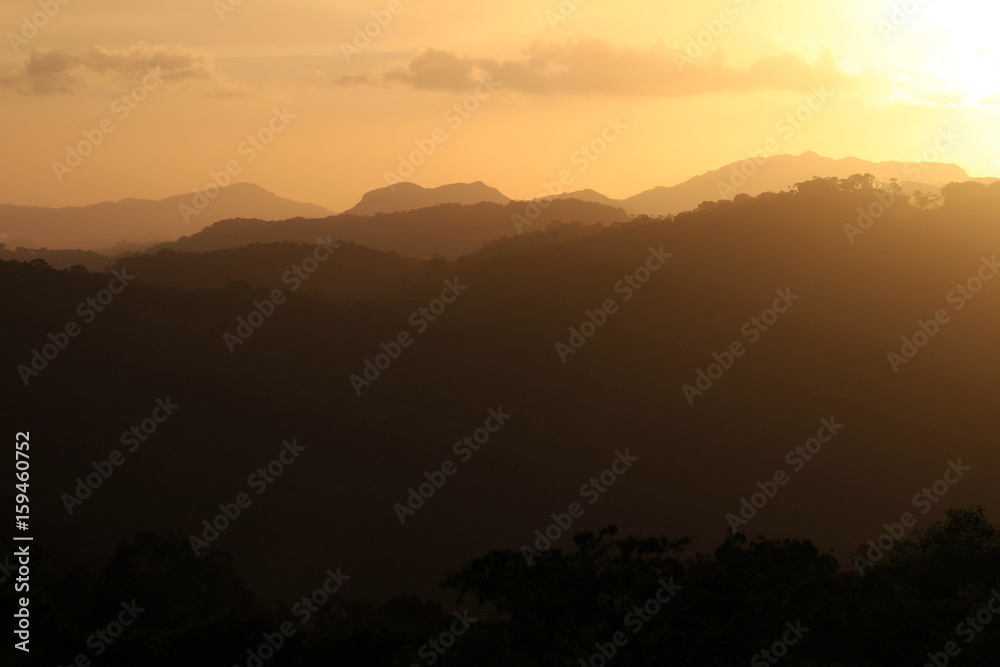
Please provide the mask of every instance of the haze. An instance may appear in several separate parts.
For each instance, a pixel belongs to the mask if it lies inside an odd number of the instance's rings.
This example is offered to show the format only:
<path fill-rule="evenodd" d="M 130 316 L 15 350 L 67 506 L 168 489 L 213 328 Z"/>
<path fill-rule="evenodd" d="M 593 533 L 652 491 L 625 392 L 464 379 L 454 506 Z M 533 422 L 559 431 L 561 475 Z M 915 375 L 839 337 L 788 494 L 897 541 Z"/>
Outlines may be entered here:
<path fill-rule="evenodd" d="M 951 127 L 962 138 L 939 160 L 959 164 L 975 177 L 998 173 L 1000 81 L 995 33 L 1000 7 L 990 2 L 915 3 L 915 13 L 893 15 L 893 2 L 748 0 L 666 3 L 643 0 L 574 3 L 476 0 L 401 1 L 397 15 L 388 12 L 388 2 L 149 1 L 137 13 L 134 3 L 111 0 L 66 3 L 31 39 L 11 38 L 38 7 L 32 2 L 0 2 L 0 22 L 10 34 L 0 54 L 0 122 L 17 132 L 4 132 L 0 202 L 63 207 L 133 197 L 159 199 L 204 187 L 231 159 L 242 162 L 236 181 L 253 182 L 285 197 L 344 211 L 364 192 L 386 185 L 386 174 L 439 126 L 448 136 L 408 179 L 426 186 L 481 179 L 514 198 L 530 198 L 569 164 L 574 152 L 598 136 L 608 117 L 628 124 L 619 140 L 575 180 L 574 189 L 592 188 L 613 197 L 625 197 L 657 185 L 671 185 L 759 150 L 767 138 L 778 137 L 782 154 L 810 150 L 831 157 L 918 161 L 942 128 Z M 100 148 L 60 181 L 53 166 L 106 117 L 116 124 Z M 831 95 L 811 120 L 787 137 L 774 125 L 809 99 L 813 86 L 825 86 Z M 286 109 L 295 119 L 249 163 L 240 144 L 269 124 L 275 108 Z M 133 90 L 149 67 L 161 67 L 164 79 L 125 119 L 111 109 L 115 100 Z M 479 77 L 491 76 L 500 86 L 456 128 L 443 115 L 475 91 Z M 373 20 L 372 11 L 391 18 L 366 47 L 356 48 L 357 31 Z M 701 32 L 704 54 L 692 46 Z"/>

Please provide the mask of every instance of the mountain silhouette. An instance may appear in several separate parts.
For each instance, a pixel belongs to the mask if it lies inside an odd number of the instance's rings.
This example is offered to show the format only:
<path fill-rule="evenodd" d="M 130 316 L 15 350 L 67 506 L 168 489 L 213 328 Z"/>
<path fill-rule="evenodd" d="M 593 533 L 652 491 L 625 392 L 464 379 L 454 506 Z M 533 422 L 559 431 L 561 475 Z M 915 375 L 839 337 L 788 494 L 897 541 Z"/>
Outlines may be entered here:
<path fill-rule="evenodd" d="M 279 197 L 259 186 L 246 182 L 223 187 L 212 200 L 204 193 L 178 195 L 161 200 L 126 199 L 80 207 L 56 208 L 0 204 L 0 237 L 11 250 L 18 247 L 96 251 L 108 257 L 179 239 L 224 220 L 282 221 L 297 218 L 325 218 L 332 214 L 328 209 Z M 718 168 L 670 187 L 659 186 L 625 199 L 612 199 L 590 188 L 553 196 L 554 200 L 575 200 L 577 204 L 543 206 L 535 218 L 513 209 L 510 214 L 519 214 L 543 227 L 551 222 L 622 222 L 635 215 L 666 216 L 695 208 L 703 202 L 730 199 L 737 194 L 753 195 L 784 190 L 815 177 L 846 177 L 867 172 L 883 183 L 896 178 L 905 191 L 936 189 L 947 183 L 970 181 L 988 184 L 997 179 L 973 179 L 959 166 L 943 163 L 872 162 L 853 157 L 836 160 L 808 152 L 798 155 L 776 155 L 762 162 L 750 158 Z M 355 206 L 343 213 L 347 216 L 377 216 L 415 211 L 444 205 L 511 204 L 515 201 L 481 181 L 428 188 L 406 182 L 367 192 Z M 435 253 L 452 257 L 474 251 L 482 242 L 528 228 L 479 221 L 468 231 L 468 223 L 457 223 L 457 238 L 423 242 L 401 228 L 402 237 L 394 234 L 396 219 L 379 219 L 370 230 L 361 221 L 338 218 L 346 226 L 345 239 L 415 257 L 429 257 Z M 257 239 L 249 229 L 241 242 L 303 241 L 300 235 L 285 233 Z M 416 223 L 434 236 L 442 230 L 429 231 L 421 214 Z M 234 247 L 234 240 L 207 249 Z M 231 226 L 226 226 L 226 233 L 240 236 Z M 524 209 L 526 202 L 514 207 Z"/>
<path fill-rule="evenodd" d="M 444 204 L 473 204 L 484 202 L 506 204 L 511 200 L 497 190 L 479 181 L 472 183 L 461 183 L 445 185 L 434 188 L 425 188 L 409 182 L 404 182 L 371 191 L 363 195 L 361 201 L 345 213 L 360 215 L 370 215 L 381 213 L 401 212 Z"/>
<path fill-rule="evenodd" d="M 616 200 L 592 189 L 585 189 L 562 194 L 558 198 L 562 199 L 577 199 L 584 201 L 603 204 L 609 206 L 625 208 L 626 204 L 623 200 Z"/>
<path fill-rule="evenodd" d="M 240 289 L 243 283 L 249 288 L 263 287 L 269 290 L 286 287 L 281 278 L 294 282 L 294 274 L 286 273 L 289 268 L 309 256 L 316 244 L 283 242 L 270 244 L 257 243 L 239 248 L 193 253 L 185 253 L 164 249 L 156 253 L 121 259 L 115 264 L 118 269 L 141 275 L 144 283 L 186 289 Z M 391 293 L 408 277 L 418 272 L 422 262 L 348 243 L 340 243 L 334 252 L 336 261 L 325 262 L 322 270 L 301 283 L 300 291 L 304 294 L 321 293 L 333 301 L 346 304 Z"/>
<path fill-rule="evenodd" d="M 806 152 L 799 155 L 774 155 L 761 162 L 751 158 L 729 164 L 669 187 L 659 186 L 622 200 L 612 200 L 592 190 L 569 193 L 559 196 L 619 206 L 633 215 L 669 215 L 696 208 L 701 202 L 732 198 L 736 194 L 757 195 L 767 191 L 778 192 L 815 177 L 829 177 L 846 178 L 853 174 L 871 173 L 878 181 L 887 182 L 893 179 L 910 184 L 909 191 L 921 184 L 937 188 L 948 183 L 971 180 L 968 173 L 957 165 L 942 163 L 915 164 L 900 162 L 872 162 L 852 157 L 837 160 L 821 156 L 813 152 Z"/>
<path fill-rule="evenodd" d="M 334 238 L 410 257 L 428 259 L 436 255 L 452 259 L 475 251 L 488 241 L 546 228 L 551 222 L 610 223 L 626 222 L 632 218 L 622 209 L 572 199 L 553 201 L 548 207 L 538 207 L 538 214 L 531 220 L 536 204 L 512 201 L 505 204 L 482 202 L 468 205 L 446 204 L 409 211 L 360 216 L 346 213 L 321 219 L 297 219 L 271 222 L 239 219 L 220 221 L 197 233 L 156 247 L 189 252 L 201 252 L 239 247 L 253 243 L 312 242 L 319 236 L 330 235 Z M 514 221 L 522 219 L 528 224 L 519 224 Z"/>
<path fill-rule="evenodd" d="M 237 217 L 253 217 L 272 220 L 301 216 L 318 217 L 329 215 L 331 211 L 319 206 L 301 203 L 280 197 L 254 184 L 237 183 L 220 189 L 214 198 L 199 199 L 196 193 L 173 196 L 162 200 L 126 199 L 116 202 L 109 201 L 87 206 L 56 208 L 0 204 L 0 232 L 7 234 L 6 243 L 10 247 L 25 246 L 65 249 L 101 250 L 122 242 L 153 243 L 172 240 L 220 220 Z"/>
<path fill-rule="evenodd" d="M 641 219 L 613 226 L 553 225 L 496 241 L 458 261 L 410 262 L 343 244 L 295 292 L 281 274 L 312 254 L 312 236 L 297 245 L 263 245 L 204 255 L 168 251 L 118 265 L 136 280 L 102 312 L 70 343 L 27 388 L 16 373 L 83 302 L 107 286 L 109 276 L 52 271 L 39 264 L 0 262 L 0 279 L 19 288 L 0 293 L 0 306 L 10 322 L 0 359 L 7 369 L 4 413 L 39 426 L 38 477 L 33 512 L 107 550 L 138 526 L 154 525 L 187 536 L 236 494 L 248 473 L 274 457 L 281 440 L 295 436 L 308 452 L 216 545 L 243 560 L 247 578 L 267 596 L 302 595 L 332 556 L 349 566 L 359 596 L 432 589 L 439 575 L 491 547 L 520 548 L 579 496 L 575 491 L 627 448 L 640 460 L 573 528 L 619 523 L 631 534 L 682 533 L 713 547 L 726 531 L 726 516 L 778 469 L 795 473 L 790 484 L 748 523 L 748 535 L 794 536 L 808 526 L 817 543 L 846 555 L 907 509 L 908 499 L 960 457 L 975 469 L 946 500 L 998 505 L 995 395 L 1000 291 L 995 280 L 962 297 L 955 284 L 994 273 L 1000 185 L 946 187 L 943 206 L 923 209 L 900 199 L 853 242 L 843 229 L 885 191 L 815 180 L 789 192 L 708 207 L 661 220 Z M 61 497 L 158 398 L 168 394 L 184 407 L 79 512 L 68 518 Z M 513 417 L 404 526 L 392 510 L 445 459 L 458 460 L 451 446 L 500 406 Z M 427 211 L 468 224 L 487 214 L 503 220 L 523 202 L 443 206 L 418 212 L 352 219 L 370 227 L 394 218 L 401 227 Z M 794 471 L 786 453 L 816 434 L 822 418 L 845 426 L 805 469 Z M 310 236 L 331 220 L 230 221 L 235 229 L 296 228 Z M 279 536 L 298 566 L 275 571 L 272 555 L 260 553 L 260 534 Z M 886 358 L 923 330 L 937 332 L 896 371 Z M 448 280 L 468 288 L 432 320 L 419 313 L 445 290 Z M 783 294 L 795 304 L 772 320 L 763 315 Z M 376 374 L 366 362 L 384 352 L 396 356 Z M 243 327 L 242 342 L 230 352 L 223 335 Z M 414 335 L 412 346 L 390 352 L 401 331 Z M 373 383 L 357 392 L 350 378 L 367 371 Z M 659 251 L 673 256 L 637 281 Z M 264 302 L 277 286 L 288 300 L 274 307 Z M 599 312 L 610 298 L 617 305 L 612 315 Z M 746 351 L 726 359 L 736 340 Z M 63 418 L 45 422 L 56 404 Z M 685 384 L 703 392 L 688 399 Z"/>

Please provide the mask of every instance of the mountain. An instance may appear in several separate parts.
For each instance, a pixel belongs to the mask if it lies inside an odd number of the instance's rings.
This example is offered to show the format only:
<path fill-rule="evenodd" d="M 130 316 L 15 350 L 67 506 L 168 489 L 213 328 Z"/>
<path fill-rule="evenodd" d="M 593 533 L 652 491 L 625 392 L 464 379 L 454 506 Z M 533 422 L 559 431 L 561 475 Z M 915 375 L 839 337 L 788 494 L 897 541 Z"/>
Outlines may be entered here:
<path fill-rule="evenodd" d="M 113 256 L 103 253 L 90 250 L 64 250 L 32 249 L 17 245 L 5 247 L 0 247 L 0 259 L 9 261 L 28 262 L 35 260 L 42 260 L 55 269 L 68 269 L 77 265 L 82 266 L 91 272 L 100 272 L 106 270 L 108 266 L 115 262 Z"/>
<path fill-rule="evenodd" d="M 314 243 L 282 243 L 258 244 L 209 252 L 185 253 L 164 249 L 156 253 L 120 259 L 115 265 L 118 269 L 140 276 L 145 284 L 186 289 L 238 289 L 265 288 L 268 292 L 294 285 L 304 294 L 322 293 L 331 300 L 347 304 L 393 292 L 409 276 L 417 271 L 422 262 L 348 243 L 329 243 L 329 257 L 320 263 L 322 270 L 317 270 L 305 280 L 289 268 L 300 264 L 305 257 L 311 257 L 318 244 Z"/>
<path fill-rule="evenodd" d="M 732 163 L 670 187 L 656 187 L 623 200 L 613 200 L 591 190 L 564 194 L 560 198 L 577 198 L 621 207 L 632 215 L 666 215 L 694 209 L 702 202 L 733 198 L 737 194 L 757 195 L 769 191 L 775 192 L 785 190 L 797 183 L 807 181 L 815 177 L 829 177 L 846 178 L 854 174 L 870 173 L 882 182 L 894 179 L 939 187 L 948 183 L 970 180 L 968 173 L 957 165 L 942 163 L 925 163 L 921 165 L 901 162 L 873 162 L 851 157 L 837 160 L 808 152 L 799 155 L 778 155 L 767 158 L 762 164 L 753 159 Z M 990 179 L 982 179 L 987 184 Z"/>
<path fill-rule="evenodd" d="M 433 188 L 425 188 L 409 182 L 404 182 L 371 191 L 363 195 L 361 201 L 345 213 L 356 215 L 370 215 L 381 213 L 401 212 L 445 204 L 474 204 L 482 202 L 505 204 L 512 200 L 500 192 L 480 181 L 472 183 L 463 183 L 451 184 Z"/>
<path fill-rule="evenodd" d="M 616 200 L 602 194 L 592 189 L 584 189 L 563 194 L 558 198 L 565 199 L 576 199 L 587 202 L 591 202 L 616 207 L 623 207 L 623 202 L 620 200 Z"/>
<path fill-rule="evenodd" d="M 973 180 L 987 185 L 997 179 L 987 178 L 971 179 L 965 170 L 955 164 L 930 162 L 919 164 L 894 161 L 874 162 L 852 157 L 836 159 L 821 156 L 811 151 L 796 155 L 776 155 L 763 160 L 750 158 L 729 164 L 669 187 L 659 186 L 624 199 L 614 199 L 592 189 L 585 189 L 557 195 L 557 199 L 573 199 L 621 209 L 632 215 L 666 215 L 694 209 L 702 202 L 733 198 L 737 194 L 755 195 L 770 191 L 777 192 L 816 177 L 846 178 L 852 175 L 870 173 L 884 183 L 896 178 L 907 192 L 931 188 L 937 189 L 948 183 Z M 497 190 L 479 181 L 472 183 L 451 184 L 433 188 L 426 188 L 407 182 L 365 193 L 360 202 L 346 212 L 358 215 L 408 211 L 447 203 L 470 204 L 485 202 L 504 204 L 511 200 Z"/>
<path fill-rule="evenodd" d="M 417 210 L 362 216 L 346 213 L 321 219 L 298 219 L 275 222 L 239 219 L 220 221 L 197 233 L 156 247 L 189 252 L 203 252 L 244 246 L 253 243 L 312 242 L 319 236 L 331 235 L 333 239 L 357 243 L 371 248 L 415 258 L 428 259 L 436 255 L 452 259 L 475 251 L 488 241 L 546 228 L 552 222 L 595 224 L 625 222 L 632 218 L 621 209 L 577 200 L 556 200 L 546 207 L 540 207 L 534 220 L 529 220 L 535 206 L 529 202 L 445 204 Z"/>
<path fill-rule="evenodd" d="M 223 187 L 213 199 L 198 193 L 179 195 L 160 200 L 127 199 L 117 202 L 104 202 L 88 206 L 56 208 L 0 204 L 0 230 L 7 235 L 7 244 L 12 247 L 28 245 L 47 248 L 95 250 L 110 247 L 122 242 L 139 243 L 161 242 L 175 239 L 186 233 L 199 230 L 216 221 L 236 217 L 253 217 L 271 220 L 298 217 L 322 217 L 332 213 L 321 206 L 301 203 L 280 197 L 258 186 L 246 182 Z"/>
<path fill-rule="evenodd" d="M 332 212 L 322 207 L 282 198 L 254 184 L 240 183 L 224 187 L 210 200 L 205 192 L 179 195 L 160 200 L 127 199 L 79 207 L 54 208 L 0 204 L 0 239 L 9 247 L 90 250 L 109 256 L 117 255 L 116 249 L 169 242 L 194 235 L 220 221 L 244 219 L 246 230 L 236 230 L 232 223 L 212 232 L 206 250 L 236 247 L 238 238 L 251 242 L 308 241 L 290 225 L 268 228 L 264 239 L 254 236 L 264 227 L 258 222 L 329 218 Z M 670 187 L 657 187 L 619 201 L 588 188 L 556 196 L 556 200 L 571 203 L 543 206 L 535 221 L 541 227 L 553 222 L 622 222 L 634 215 L 669 215 L 696 208 L 702 202 L 782 190 L 815 177 L 846 177 L 858 173 L 872 173 L 880 182 L 896 178 L 907 192 L 969 179 L 986 185 L 996 179 L 972 179 L 957 165 L 937 163 L 870 162 L 856 158 L 832 159 L 809 152 L 797 156 L 777 155 L 760 164 L 751 159 L 724 166 Z M 532 217 L 525 214 L 527 203 L 518 204 L 496 189 L 480 181 L 429 188 L 406 182 L 368 192 L 333 224 L 322 227 L 339 238 L 413 257 L 427 258 L 435 254 L 454 257 L 474 251 L 485 241 L 525 230 L 512 224 L 511 216 Z M 441 221 L 434 221 L 440 206 L 480 205 L 491 204 L 485 219 L 466 216 L 452 207 Z M 424 211 L 406 219 L 380 217 Z M 208 239 L 201 238 L 181 245 L 189 249 Z M 53 258 L 60 267 L 71 258 Z M 100 258 L 90 258 L 87 267 L 95 267 Z M 499 215 L 504 206 L 513 208 Z M 419 232 L 404 225 L 416 225 Z"/>
<path fill-rule="evenodd" d="M 702 209 L 667 220 L 639 220 L 561 239 L 550 230 L 527 231 L 455 261 L 404 262 L 344 245 L 318 264 L 297 291 L 280 276 L 312 255 L 311 246 L 261 246 L 200 256 L 170 252 L 118 268 L 136 279 L 88 320 L 77 305 L 107 289 L 110 276 L 50 271 L 39 265 L 0 262 L 3 332 L 0 419 L 31 425 L 32 450 L 32 510 L 47 549 L 110 553 L 121 540 L 151 526 L 188 538 L 247 487 L 246 477 L 276 457 L 285 439 L 306 449 L 210 546 L 236 557 L 246 578 L 268 598 L 297 599 L 317 587 L 320 572 L 343 565 L 352 596 L 387 597 L 401 591 L 432 594 L 442 574 L 493 548 L 521 549 L 577 501 L 585 511 L 551 539 L 553 549 L 571 549 L 573 534 L 614 523 L 627 535 L 693 536 L 696 549 L 715 548 L 729 530 L 728 513 L 751 517 L 741 532 L 778 538 L 810 532 L 821 552 L 834 547 L 843 567 L 858 545 L 878 538 L 908 510 L 923 530 L 948 507 L 1000 506 L 997 392 L 1000 281 L 984 279 L 1000 271 L 993 254 L 1000 245 L 1000 185 L 949 188 L 942 207 L 920 209 L 899 201 L 857 237 L 844 232 L 880 192 L 821 185 Z M 107 458 L 122 433 L 167 397 L 181 407 L 98 489 L 68 517 L 63 497 Z M 958 461 L 973 468 L 936 503 L 910 501 Z M 484 425 L 490 410 L 511 416 L 475 451 L 457 443 Z M 350 294 L 352 270 L 371 261 L 366 281 L 384 268 L 395 273 Z M 48 344 L 50 349 L 27 388 L 15 370 Z M 274 550 L 261 550 L 261 534 L 295 557 L 295 567 L 276 568 Z M 415 500 L 407 500 L 450 461 L 458 471 Z M 56 337 L 69 319 L 83 332 L 56 352 Z M 495 204 L 453 207 L 471 223 Z M 758 503 L 777 470 L 788 474 L 788 483 Z M 606 473 L 620 451 L 638 459 L 630 468 Z M 222 275 L 251 285 L 217 290 Z M 577 490 L 603 476 L 602 493 Z M 312 285 L 343 291 L 324 301 Z M 395 505 L 417 508 L 402 523 Z"/>

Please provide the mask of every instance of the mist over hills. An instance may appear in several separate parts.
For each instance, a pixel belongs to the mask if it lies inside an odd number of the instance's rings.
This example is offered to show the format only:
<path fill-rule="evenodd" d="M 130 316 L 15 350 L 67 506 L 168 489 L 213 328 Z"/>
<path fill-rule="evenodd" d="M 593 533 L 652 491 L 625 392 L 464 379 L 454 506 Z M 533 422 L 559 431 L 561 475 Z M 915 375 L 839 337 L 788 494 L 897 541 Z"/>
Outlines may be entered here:
<path fill-rule="evenodd" d="M 51 405 L 65 406 L 65 419 L 47 428 L 40 511 L 53 517 L 53 544 L 82 529 L 97 553 L 150 522 L 186 534 L 220 501 L 218 479 L 235 479 L 285 437 L 310 443 L 313 462 L 248 525 L 303 551 L 309 569 L 334 551 L 359 575 L 359 595 L 383 596 L 407 589 L 432 595 L 436 576 L 493 547 L 519 547 L 558 510 L 623 447 L 643 462 L 586 516 L 581 528 L 615 522 L 631 533 L 690 534 L 703 546 L 721 538 L 728 513 L 817 429 L 820 418 L 844 423 L 844 431 L 780 498 L 751 522 L 750 534 L 809 535 L 847 555 L 954 458 L 967 457 L 987 481 L 962 484 L 948 498 L 949 507 L 976 502 L 1000 507 L 1000 487 L 989 473 L 1000 461 L 992 445 L 998 423 L 991 409 L 1000 295 L 987 280 L 969 296 L 955 290 L 996 267 L 992 249 L 1000 249 L 1000 185 L 992 178 L 944 186 L 941 206 L 924 206 L 882 180 L 897 167 L 885 167 L 880 176 L 804 180 L 788 190 L 729 200 L 710 196 L 680 215 L 634 217 L 621 208 L 579 199 L 438 204 L 414 210 L 279 220 L 230 218 L 140 254 L 107 261 L 135 281 L 35 378 L 8 373 L 12 403 L 1 410 L 40 422 Z M 18 290 L 0 294 L 0 307 L 17 323 L 0 355 L 10 369 L 26 367 L 35 351 L 109 281 L 105 274 L 3 261 L 0 271 Z M 160 448 L 150 448 L 69 522 L 58 499 L 150 401 L 166 392 L 189 409 L 157 435 Z M 411 522 L 402 527 L 393 509 L 486 413 L 501 407 L 515 416 Z M 218 545 L 246 558 L 243 572 L 262 590 L 279 598 L 307 584 L 295 570 L 275 575 L 253 554 L 254 539 L 234 529 Z M 416 340 L 373 377 L 367 364 L 403 332 Z M 747 348 L 716 377 L 706 375 L 736 340 Z M 927 349 L 906 342 L 944 312 Z M 59 261 L 100 265 L 96 252 L 64 250 Z M 449 289 L 460 298 L 432 316 L 420 311 Z M 773 322 L 750 324 L 783 298 L 788 309 Z M 479 185 L 434 190 L 434 197 L 484 191 Z M 324 242 L 338 247 L 308 270 L 307 261 Z M 144 496 L 166 499 L 165 509 L 123 501 Z M 355 537 L 350 543 L 313 531 L 317 524 Z M 371 200 L 385 202 L 420 189 L 398 187 Z M 128 386 L 128 398 L 110 406 L 104 397 Z M 924 173 L 962 176 L 946 165 Z M 277 289 L 287 300 L 267 306 Z M 578 195 L 613 202 L 590 190 Z"/>
<path fill-rule="evenodd" d="M 669 215 L 696 208 L 701 202 L 732 198 L 739 193 L 750 195 L 786 190 L 795 184 L 814 178 L 847 178 L 854 174 L 870 173 L 878 180 L 887 183 L 895 178 L 908 192 L 916 189 L 935 190 L 948 183 L 972 180 L 964 169 L 954 164 L 930 162 L 918 163 L 890 162 L 874 162 L 852 157 L 837 159 L 823 157 L 810 151 L 799 155 L 777 155 L 732 163 L 672 186 L 660 186 L 624 199 L 614 199 L 590 188 L 553 195 L 560 199 L 576 199 L 623 209 L 631 215 Z M 507 196 L 481 182 L 470 184 L 457 184 L 431 188 L 423 188 L 411 183 L 401 183 L 369 192 L 347 213 L 370 214 L 380 212 L 403 211 L 446 203 L 475 203 L 479 201 L 507 202 Z M 981 182 L 988 183 L 996 179 L 977 179 Z"/>
<path fill-rule="evenodd" d="M 451 258 L 474 251 L 484 242 L 553 222 L 621 222 L 637 215 L 666 216 L 695 208 L 703 202 L 784 190 L 812 178 L 846 177 L 867 172 L 883 183 L 896 179 L 905 192 L 939 190 L 945 183 L 971 181 L 989 184 L 993 178 L 971 179 L 959 166 L 943 163 L 872 162 L 856 158 L 830 159 L 808 152 L 798 156 L 782 155 L 733 163 L 670 187 L 657 187 L 619 201 L 589 188 L 535 200 L 534 210 L 527 201 L 519 203 L 480 181 L 427 188 L 405 182 L 367 192 L 355 206 L 336 217 L 323 207 L 286 200 L 248 182 L 222 187 L 211 200 L 204 194 L 177 195 L 160 201 L 129 199 L 82 207 L 48 208 L 0 204 L 0 239 L 8 248 L 2 256 L 13 260 L 15 248 L 90 251 L 97 254 L 21 252 L 15 258 L 42 257 L 60 269 L 78 263 L 94 271 L 104 267 L 115 256 L 142 251 L 150 246 L 189 250 L 217 250 L 254 242 L 302 241 L 318 230 L 352 242 L 413 257 L 428 258 L 436 254 Z M 459 214 L 453 205 L 472 206 L 487 203 L 497 206 Z M 507 212 L 507 222 L 501 220 L 500 209 Z M 329 223 L 302 222 L 323 218 Z M 552 199 L 575 203 L 549 203 Z"/>
<path fill-rule="evenodd" d="M 624 199 L 614 199 L 592 189 L 586 189 L 556 194 L 556 198 L 581 200 L 623 209 L 631 215 L 669 215 L 696 208 L 701 202 L 732 198 L 739 193 L 751 195 L 785 190 L 800 182 L 816 177 L 846 178 L 854 174 L 870 173 L 883 183 L 896 179 L 910 191 L 919 188 L 926 190 L 937 189 L 948 183 L 972 180 L 964 169 L 953 164 L 932 162 L 906 163 L 897 161 L 873 162 L 853 157 L 838 159 L 823 157 L 811 151 L 798 155 L 775 155 L 765 159 L 758 158 L 732 163 L 672 186 L 660 186 Z M 369 192 L 347 213 L 368 214 L 409 210 L 447 203 L 469 204 L 484 200 L 503 204 L 510 200 L 503 193 L 480 182 L 470 184 L 455 184 L 432 188 L 424 188 L 411 183 L 401 183 Z M 996 179 L 980 179 L 986 184 Z"/>
<path fill-rule="evenodd" d="M 936 189 L 950 182 L 962 182 L 970 179 L 966 171 L 957 165 L 942 163 L 873 162 L 851 157 L 837 160 L 820 156 L 811 151 L 798 155 L 775 155 L 764 160 L 751 158 L 724 166 L 670 187 L 657 187 L 622 200 L 612 200 L 592 191 L 569 193 L 562 196 L 620 206 L 633 215 L 663 215 L 674 214 L 697 207 L 701 202 L 732 198 L 737 193 L 750 195 L 786 190 L 794 184 L 815 177 L 825 178 L 829 177 L 846 178 L 854 174 L 870 173 L 879 181 L 888 182 L 894 179 L 911 184 L 910 190 L 922 186 L 926 189 Z"/>
<path fill-rule="evenodd" d="M 612 223 L 629 221 L 631 217 L 620 209 L 578 200 L 558 200 L 539 210 L 532 220 L 525 218 L 530 202 L 458 204 L 444 204 L 416 210 L 363 216 L 343 214 L 322 219 L 299 219 L 271 222 L 256 220 L 227 220 L 218 222 L 195 234 L 152 248 L 154 252 L 162 248 L 188 252 L 199 252 L 237 247 L 251 243 L 269 243 L 281 241 L 308 242 L 320 235 L 360 244 L 372 248 L 424 259 L 437 255 L 452 259 L 476 251 L 487 241 L 517 234 L 519 230 L 511 217 L 520 216 L 529 222 L 522 229 L 543 229 L 551 222 Z"/>
<path fill-rule="evenodd" d="M 0 55 L 4 161 L 0 166 L 0 409 L 8 446 L 0 498 L 10 514 L 0 529 L 0 602 L 9 624 L 1 667 L 999 667 L 1000 645 L 1000 177 L 1000 2 L 671 1 L 251 2 L 140 2 L 0 1 L 10 49 Z"/>
<path fill-rule="evenodd" d="M 702 548 L 717 545 L 727 530 L 726 516 L 779 468 L 792 475 L 792 482 L 747 523 L 748 535 L 809 535 L 843 560 L 912 506 L 910 499 L 958 459 L 973 469 L 919 525 L 939 516 L 943 506 L 1000 505 L 994 395 L 1000 325 L 1000 282 L 984 282 L 966 298 L 955 289 L 991 272 L 994 249 L 1000 249 L 1000 189 L 975 183 L 946 190 L 944 207 L 921 209 L 901 199 L 852 242 L 844 227 L 886 193 L 849 183 L 819 181 L 790 192 L 718 204 L 674 217 L 613 225 L 565 225 L 495 241 L 461 261 L 413 261 L 343 244 L 295 290 L 280 277 L 314 253 L 315 239 L 193 254 L 170 250 L 120 264 L 136 280 L 25 387 L 15 370 L 109 278 L 2 262 L 3 280 L 19 285 L 0 294 L 0 306 L 13 322 L 0 356 L 7 369 L 3 415 L 41 424 L 36 511 L 47 519 L 53 546 L 81 534 L 97 554 L 148 524 L 188 535 L 243 487 L 246 475 L 275 456 L 282 440 L 294 437 L 308 450 L 213 546 L 235 554 L 242 574 L 267 596 L 294 596 L 314 585 L 309 576 L 337 562 L 353 575 L 352 595 L 383 597 L 402 590 L 433 594 L 441 574 L 494 547 L 520 548 L 579 496 L 579 486 L 609 466 L 620 449 L 640 458 L 573 526 L 591 529 L 614 522 L 629 534 L 691 535 Z M 119 434 L 167 394 L 183 407 L 82 507 L 68 517 L 60 497 L 117 443 Z M 393 507 L 448 458 L 458 463 L 459 471 L 402 526 Z M 458 459 L 452 445 L 500 407 L 513 417 L 473 457 Z M 844 426 L 799 472 L 790 468 L 785 455 L 815 435 L 823 418 Z M 948 317 L 930 341 L 894 369 L 887 359 L 943 308 Z M 351 381 L 403 331 L 414 339 L 369 384 Z M 295 555 L 297 567 L 275 569 L 257 542 L 262 531 Z M 736 342 L 746 349 L 707 385 L 699 376 Z M 419 312 L 446 291 L 449 281 L 462 289 L 453 303 L 429 319 Z M 254 312 L 269 312 L 230 352 L 224 339 Z M 456 218 L 478 215 L 498 205 L 454 206 Z M 261 305 L 276 287 L 288 298 L 272 310 Z M 775 321 L 763 314 L 784 296 L 791 301 Z M 664 253 L 656 271 L 638 272 Z M 64 419 L 44 421 L 57 404 Z M 594 315 L 611 298 L 615 312 Z"/>
<path fill-rule="evenodd" d="M 161 200 L 126 199 L 116 202 L 106 202 L 80 207 L 54 208 L 0 204 L 0 232 L 7 234 L 3 241 L 9 246 L 43 247 L 53 249 L 72 249 L 95 250 L 110 248 L 120 242 L 153 243 L 171 240 L 200 229 L 216 221 L 238 217 L 253 217 L 270 220 L 298 217 L 319 217 L 329 215 L 330 211 L 319 206 L 299 203 L 277 196 L 258 186 L 247 183 L 238 183 L 220 189 L 214 198 L 194 193 L 174 196 Z"/>

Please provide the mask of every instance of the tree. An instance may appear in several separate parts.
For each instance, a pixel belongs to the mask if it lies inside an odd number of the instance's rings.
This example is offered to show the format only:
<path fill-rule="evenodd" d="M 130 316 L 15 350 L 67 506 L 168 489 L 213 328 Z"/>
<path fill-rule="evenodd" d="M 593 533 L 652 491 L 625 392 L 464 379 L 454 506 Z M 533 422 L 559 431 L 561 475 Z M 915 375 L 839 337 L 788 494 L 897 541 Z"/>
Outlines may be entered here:
<path fill-rule="evenodd" d="M 940 195 L 935 192 L 926 192 L 919 190 L 912 194 L 914 204 L 919 208 L 926 209 L 940 204 L 942 200 Z"/>
<path fill-rule="evenodd" d="M 509 653 L 506 664 L 541 665 L 562 664 L 566 658 L 591 656 L 595 643 L 609 641 L 613 634 L 624 629 L 624 619 L 636 606 L 645 604 L 660 586 L 660 580 L 680 577 L 684 569 L 676 557 L 688 544 L 689 540 L 614 538 L 618 528 L 610 526 L 597 533 L 583 532 L 574 537 L 575 551 L 569 553 L 553 548 L 528 560 L 523 553 L 506 550 L 492 552 L 474 561 L 457 573 L 450 573 L 441 586 L 459 591 L 459 600 L 471 592 L 479 604 L 488 606 L 508 620 L 502 630 Z"/>
<path fill-rule="evenodd" d="M 876 179 L 873 174 L 868 173 L 863 174 L 855 174 L 850 176 L 846 179 L 841 180 L 839 184 L 841 190 L 848 192 L 866 192 L 875 190 L 878 187 Z"/>

